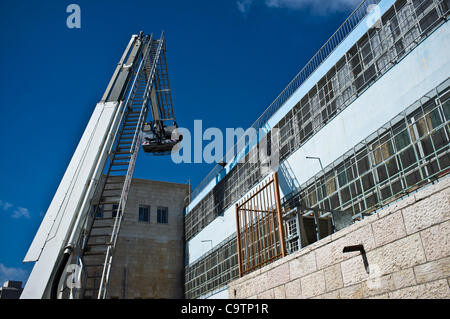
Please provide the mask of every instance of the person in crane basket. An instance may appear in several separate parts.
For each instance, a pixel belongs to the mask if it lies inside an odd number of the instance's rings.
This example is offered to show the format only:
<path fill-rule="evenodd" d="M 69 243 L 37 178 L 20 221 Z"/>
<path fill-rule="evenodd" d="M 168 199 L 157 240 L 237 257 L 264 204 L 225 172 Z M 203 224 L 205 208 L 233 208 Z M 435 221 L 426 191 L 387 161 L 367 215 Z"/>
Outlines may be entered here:
<path fill-rule="evenodd" d="M 175 145 L 182 141 L 183 136 L 181 134 L 177 134 L 177 126 L 176 122 L 173 122 L 173 125 L 167 126 L 162 123 L 163 122 L 155 123 L 150 122 L 144 124 L 143 129 L 143 140 L 142 145 L 144 152 L 153 154 L 158 155 L 165 155 L 170 153 Z"/>

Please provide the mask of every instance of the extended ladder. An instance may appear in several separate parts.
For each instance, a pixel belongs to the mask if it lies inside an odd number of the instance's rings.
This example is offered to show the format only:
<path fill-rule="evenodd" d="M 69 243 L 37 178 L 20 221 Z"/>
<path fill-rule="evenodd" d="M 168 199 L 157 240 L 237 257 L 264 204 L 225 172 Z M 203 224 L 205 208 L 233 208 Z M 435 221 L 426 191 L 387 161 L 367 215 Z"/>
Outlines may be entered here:
<path fill-rule="evenodd" d="M 122 107 L 121 122 L 117 129 L 115 139 L 110 151 L 109 160 L 106 164 L 104 182 L 98 186 L 101 191 L 97 192 L 98 196 L 93 201 L 93 208 L 90 213 L 91 222 L 88 233 L 79 241 L 82 242 L 81 264 L 86 275 L 84 282 L 82 298 L 106 298 L 112 262 L 119 232 L 121 225 L 137 157 L 141 144 L 141 130 L 147 116 L 151 95 L 160 72 L 159 68 L 161 57 L 164 52 L 164 33 L 160 39 L 156 40 L 149 36 L 141 37 L 141 47 L 138 51 L 133 64 L 125 67 L 134 68 L 128 78 L 123 80 L 125 84 L 124 87 L 127 97 Z"/>

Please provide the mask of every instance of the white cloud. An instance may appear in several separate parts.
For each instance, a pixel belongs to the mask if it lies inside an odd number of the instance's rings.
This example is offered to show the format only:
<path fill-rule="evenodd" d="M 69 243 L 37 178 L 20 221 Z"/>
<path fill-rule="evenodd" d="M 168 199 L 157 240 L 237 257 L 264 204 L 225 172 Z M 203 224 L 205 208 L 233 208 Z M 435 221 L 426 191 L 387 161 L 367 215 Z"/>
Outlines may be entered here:
<path fill-rule="evenodd" d="M 4 282 L 10 280 L 23 281 L 21 282 L 25 283 L 29 275 L 28 271 L 27 271 L 23 269 L 11 267 L 6 267 L 4 264 L 0 263 L 0 285 L 3 285 Z"/>
<path fill-rule="evenodd" d="M 250 10 L 251 5 L 257 2 L 262 2 L 266 6 L 270 8 L 283 8 L 293 10 L 310 10 L 316 13 L 323 14 L 331 13 L 336 12 L 348 11 L 356 8 L 356 7 L 362 0 L 240 0 L 236 2 L 238 10 L 245 14 Z"/>
<path fill-rule="evenodd" d="M 13 218 L 19 218 L 24 217 L 28 219 L 30 218 L 30 214 L 28 209 L 26 208 L 21 207 L 17 207 L 14 211 L 12 217 Z"/>
<path fill-rule="evenodd" d="M 3 208 L 4 211 L 7 211 L 9 208 L 13 206 L 12 204 L 8 202 L 4 202 L 0 200 L 0 208 Z"/>
<path fill-rule="evenodd" d="M 31 216 L 29 211 L 27 208 L 19 207 L 14 208 L 12 215 L 11 216 L 11 217 L 17 219 L 23 217 L 29 219 Z M 3 208 L 4 211 L 6 211 L 13 207 L 14 205 L 8 202 L 4 202 L 0 200 L 0 208 Z"/>
<path fill-rule="evenodd" d="M 242 13 L 245 14 L 249 11 L 249 10 L 254 0 L 240 0 L 236 2 L 238 10 Z"/>

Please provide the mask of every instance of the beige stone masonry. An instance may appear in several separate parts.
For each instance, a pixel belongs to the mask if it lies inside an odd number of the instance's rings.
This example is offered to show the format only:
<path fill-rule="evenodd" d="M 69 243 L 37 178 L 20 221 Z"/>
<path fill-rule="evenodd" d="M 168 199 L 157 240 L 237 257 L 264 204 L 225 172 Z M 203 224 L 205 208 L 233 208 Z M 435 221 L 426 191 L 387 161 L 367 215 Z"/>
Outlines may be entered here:
<path fill-rule="evenodd" d="M 236 298 L 278 298 L 299 299 L 308 298 L 327 299 L 372 298 L 376 299 L 419 298 L 450 298 L 450 177 L 446 177 L 433 185 L 429 185 L 352 225 L 267 266 L 234 281 L 229 284 L 229 297 L 234 296 L 232 292 L 236 291 Z M 363 244 L 370 271 L 365 268 L 360 252 L 342 253 L 344 246 Z"/>

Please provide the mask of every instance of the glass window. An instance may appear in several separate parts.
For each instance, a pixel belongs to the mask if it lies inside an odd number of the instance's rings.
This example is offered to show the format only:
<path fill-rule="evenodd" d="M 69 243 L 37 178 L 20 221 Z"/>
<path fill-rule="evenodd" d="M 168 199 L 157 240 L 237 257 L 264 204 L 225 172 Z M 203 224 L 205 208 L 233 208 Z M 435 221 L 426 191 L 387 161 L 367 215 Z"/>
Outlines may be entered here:
<path fill-rule="evenodd" d="M 408 133 L 405 129 L 404 131 L 395 136 L 395 143 L 396 141 L 397 150 L 400 150 L 404 148 L 410 144 L 410 141 Z"/>
<path fill-rule="evenodd" d="M 118 209 L 118 205 L 116 204 L 115 203 L 112 207 L 112 216 L 113 218 L 117 216 Z"/>
<path fill-rule="evenodd" d="M 448 100 L 444 102 L 443 101 L 442 105 L 446 119 L 446 120 L 450 120 L 450 100 Z"/>
<path fill-rule="evenodd" d="M 92 212 L 93 214 L 96 213 L 96 218 L 103 218 L 104 216 L 104 212 L 103 207 L 104 209 L 103 205 L 100 205 L 97 210 L 97 205 L 93 205 L 92 208 Z"/>
<path fill-rule="evenodd" d="M 149 222 L 150 220 L 150 206 L 139 205 L 139 222 Z"/>
<path fill-rule="evenodd" d="M 157 223 L 166 224 L 168 224 L 168 208 L 166 207 L 158 207 L 157 214 Z"/>

